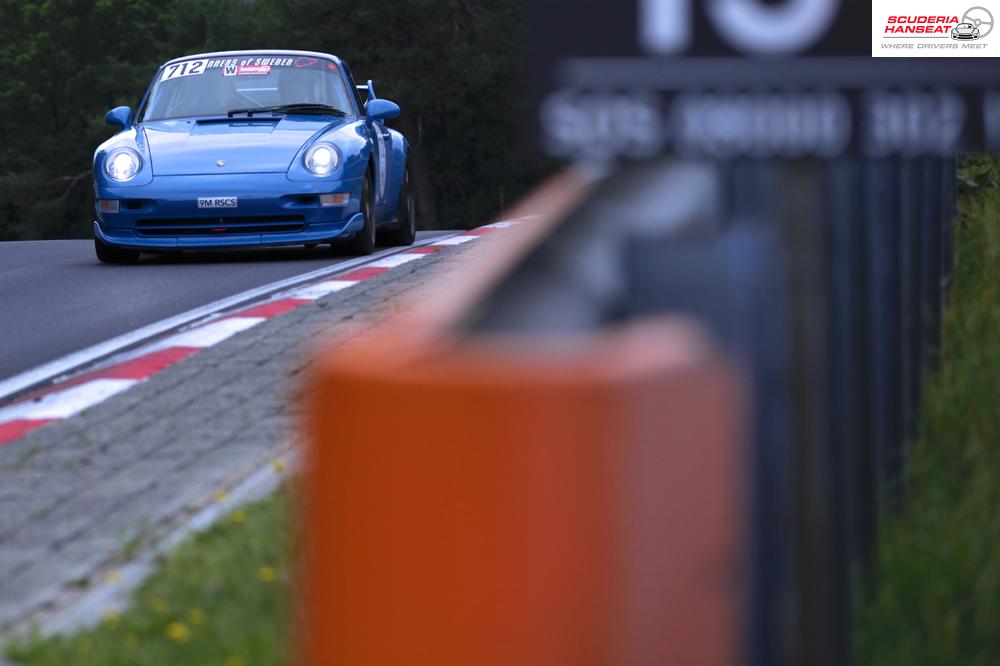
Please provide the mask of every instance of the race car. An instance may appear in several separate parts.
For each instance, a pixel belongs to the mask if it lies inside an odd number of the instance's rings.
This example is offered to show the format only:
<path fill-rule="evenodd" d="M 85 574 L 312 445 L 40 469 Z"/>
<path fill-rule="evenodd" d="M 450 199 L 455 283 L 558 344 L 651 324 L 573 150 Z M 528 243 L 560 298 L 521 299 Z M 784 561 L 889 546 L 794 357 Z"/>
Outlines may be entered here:
<path fill-rule="evenodd" d="M 958 40 L 972 40 L 980 38 L 980 30 L 971 23 L 960 23 L 951 30 L 951 38 Z"/>
<path fill-rule="evenodd" d="M 401 112 L 397 104 L 377 97 L 372 82 L 356 85 L 348 63 L 331 54 L 283 50 L 204 53 L 171 60 L 158 69 L 134 114 L 127 106 L 109 110 L 105 121 L 122 129 L 96 149 L 93 160 L 96 219 L 94 225 L 96 257 L 106 263 L 135 263 L 143 252 L 287 245 L 346 244 L 357 254 L 371 254 L 378 241 L 407 246 L 415 240 L 416 216 L 406 138 L 384 124 Z"/>

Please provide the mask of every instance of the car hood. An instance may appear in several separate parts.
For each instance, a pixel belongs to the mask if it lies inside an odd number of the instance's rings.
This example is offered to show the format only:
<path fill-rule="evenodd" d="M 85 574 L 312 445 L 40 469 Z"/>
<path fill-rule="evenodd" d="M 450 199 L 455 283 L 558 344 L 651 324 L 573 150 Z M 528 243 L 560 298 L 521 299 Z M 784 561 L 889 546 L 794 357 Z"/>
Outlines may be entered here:
<path fill-rule="evenodd" d="M 342 124 L 343 120 L 332 121 L 328 118 L 298 116 L 293 118 L 215 119 L 183 119 L 145 122 L 143 126 L 150 152 L 153 175 L 196 175 L 205 174 L 286 172 L 303 145 L 317 134 Z"/>

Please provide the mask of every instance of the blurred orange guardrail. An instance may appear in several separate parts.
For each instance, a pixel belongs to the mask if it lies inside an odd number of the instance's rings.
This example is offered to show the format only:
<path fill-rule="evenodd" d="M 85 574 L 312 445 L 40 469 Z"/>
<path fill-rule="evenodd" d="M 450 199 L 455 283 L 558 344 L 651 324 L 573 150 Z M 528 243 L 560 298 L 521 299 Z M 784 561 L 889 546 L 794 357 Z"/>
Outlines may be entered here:
<path fill-rule="evenodd" d="M 743 650 L 745 525 L 742 378 L 691 322 L 669 318 L 632 322 L 602 333 L 529 339 L 508 335 L 459 336 L 448 326 L 547 232 L 551 220 L 569 207 L 586 185 L 565 175 L 527 202 L 543 219 L 498 244 L 490 266 L 465 280 L 430 309 L 401 315 L 373 335 L 321 353 L 307 395 L 307 455 L 300 664 L 406 665 L 734 664 Z"/>

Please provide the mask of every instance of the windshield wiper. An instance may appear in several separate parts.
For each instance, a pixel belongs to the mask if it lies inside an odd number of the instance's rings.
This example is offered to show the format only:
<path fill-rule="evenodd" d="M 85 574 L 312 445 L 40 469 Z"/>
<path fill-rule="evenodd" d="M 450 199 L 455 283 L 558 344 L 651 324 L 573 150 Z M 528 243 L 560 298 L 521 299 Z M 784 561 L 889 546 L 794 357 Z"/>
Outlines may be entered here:
<path fill-rule="evenodd" d="M 328 105 L 315 103 L 298 103 L 261 107 L 235 109 L 227 112 L 228 117 L 232 117 L 238 114 L 246 114 L 249 118 L 258 113 L 292 113 L 307 114 L 334 115 L 342 117 L 346 117 L 347 113 L 340 109 Z"/>

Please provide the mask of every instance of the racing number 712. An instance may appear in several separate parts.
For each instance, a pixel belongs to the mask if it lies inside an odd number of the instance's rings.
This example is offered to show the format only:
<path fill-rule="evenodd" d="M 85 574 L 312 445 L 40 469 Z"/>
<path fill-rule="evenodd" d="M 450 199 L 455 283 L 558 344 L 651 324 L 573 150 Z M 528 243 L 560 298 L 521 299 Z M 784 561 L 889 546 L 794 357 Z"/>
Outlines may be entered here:
<path fill-rule="evenodd" d="M 194 61 L 188 61 L 177 63 L 170 65 L 164 70 L 164 74 L 161 80 L 165 81 L 178 77 L 203 74 L 207 60 L 196 60 Z"/>

